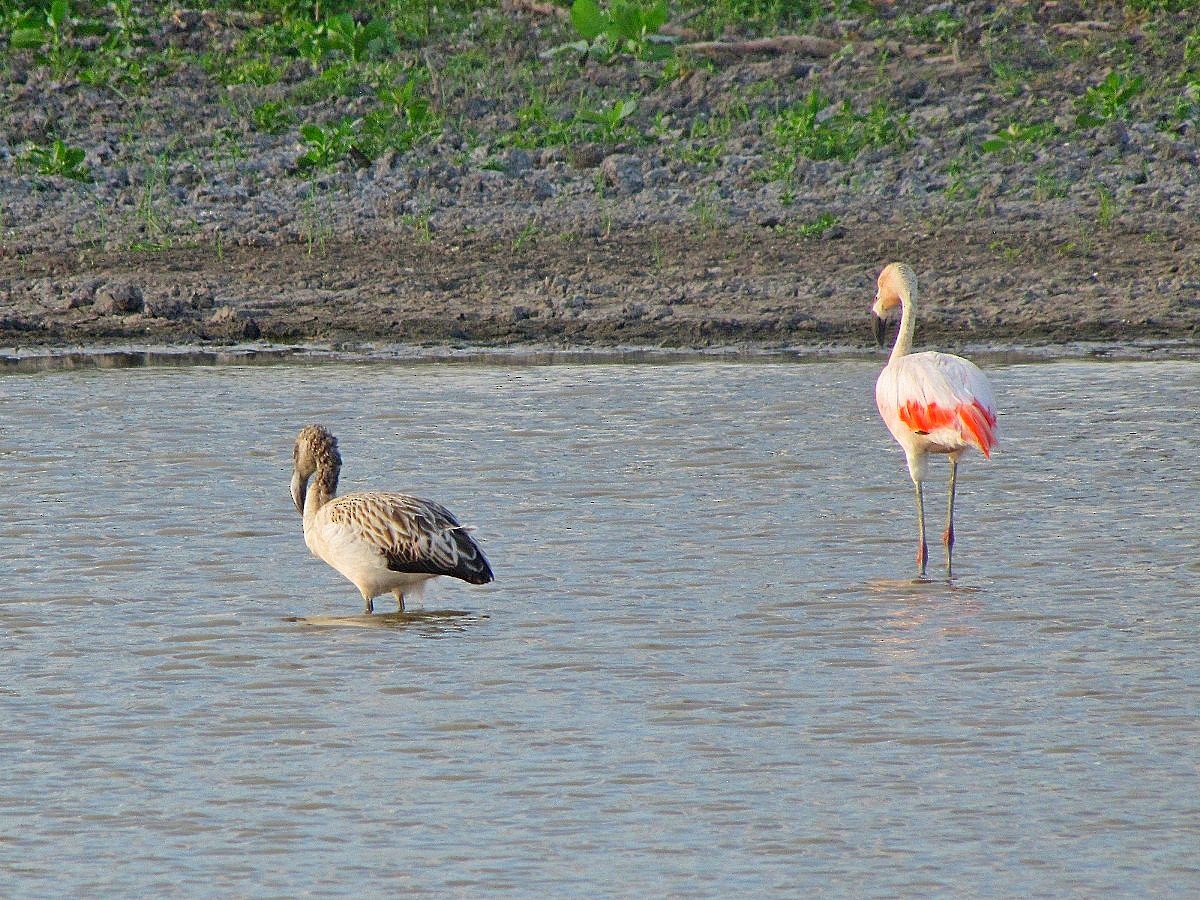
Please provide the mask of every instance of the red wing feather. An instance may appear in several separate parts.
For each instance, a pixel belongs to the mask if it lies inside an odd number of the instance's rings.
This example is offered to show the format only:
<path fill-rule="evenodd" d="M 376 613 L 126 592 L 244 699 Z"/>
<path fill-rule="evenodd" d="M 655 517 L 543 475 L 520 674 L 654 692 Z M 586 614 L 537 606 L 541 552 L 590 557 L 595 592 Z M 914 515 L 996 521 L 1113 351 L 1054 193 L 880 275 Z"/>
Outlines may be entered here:
<path fill-rule="evenodd" d="M 957 426 L 964 437 L 969 436 L 986 457 L 990 458 L 990 450 L 995 441 L 994 430 L 996 423 L 996 417 L 977 400 L 970 403 L 963 403 L 952 409 L 944 408 L 936 403 L 922 404 L 911 399 L 897 410 L 901 421 L 916 432 L 928 433 L 940 428 Z"/>

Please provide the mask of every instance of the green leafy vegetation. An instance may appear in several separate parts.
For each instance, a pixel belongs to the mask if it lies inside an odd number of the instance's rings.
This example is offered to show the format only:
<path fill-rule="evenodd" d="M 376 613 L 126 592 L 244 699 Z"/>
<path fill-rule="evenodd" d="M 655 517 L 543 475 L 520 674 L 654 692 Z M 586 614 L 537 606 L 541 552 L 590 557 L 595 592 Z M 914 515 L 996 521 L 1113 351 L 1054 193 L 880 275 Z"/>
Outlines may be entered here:
<path fill-rule="evenodd" d="M 10 35 L 10 48 L 17 49 L 37 50 L 37 58 L 49 65 L 56 75 L 60 75 L 76 65 L 83 56 L 83 51 L 73 43 L 76 37 L 103 33 L 104 26 L 94 20 L 80 18 L 74 15 L 68 0 L 55 0 L 47 5 L 32 5 L 27 9 L 16 12 Z"/>
<path fill-rule="evenodd" d="M 980 148 L 986 153 L 1006 152 L 1014 156 L 1031 145 L 1044 143 L 1058 133 L 1058 128 L 1051 122 L 1044 122 L 1025 125 L 1013 122 L 982 143 Z"/>
<path fill-rule="evenodd" d="M 499 137 L 499 146 L 526 148 L 558 147 L 590 142 L 611 144 L 628 141 L 641 142 L 645 138 L 633 118 L 638 106 L 635 98 L 618 99 L 606 106 L 594 107 L 582 101 L 569 116 L 554 113 L 543 95 L 537 94 L 524 106 L 516 110 L 517 127 L 512 131 Z"/>
<path fill-rule="evenodd" d="M 844 19 L 876 16 L 876 8 L 867 0 L 760 0 L 711 0 L 707 2 L 688 3 L 688 24 L 708 36 L 717 37 L 729 30 L 734 30 L 752 35 L 767 35 L 790 32 L 805 32 L 814 23 L 823 18 Z"/>
<path fill-rule="evenodd" d="M 628 134 L 629 127 L 626 123 L 637 109 L 637 102 L 633 99 L 627 99 L 622 101 L 618 100 L 606 109 L 595 110 L 580 109 L 577 114 L 578 121 L 596 126 L 590 136 L 601 142 L 613 142 Z"/>
<path fill-rule="evenodd" d="M 255 107 L 252 112 L 252 119 L 254 126 L 257 130 L 273 134 L 278 134 L 287 130 L 294 122 L 294 115 L 279 101 L 266 101 Z"/>
<path fill-rule="evenodd" d="M 310 123 L 301 126 L 300 133 L 306 151 L 297 159 L 300 166 L 327 168 L 348 159 L 356 165 L 365 165 L 390 148 L 398 152 L 408 151 L 417 143 L 441 129 L 440 120 L 432 112 L 429 102 L 417 94 L 417 80 L 412 79 L 400 85 L 381 89 L 376 96 L 381 105 L 360 117 L 345 117 L 327 126 Z"/>
<path fill-rule="evenodd" d="M 640 59 L 664 59 L 673 53 L 670 39 L 660 36 L 659 31 L 668 19 L 667 0 L 660 0 L 647 6 L 628 0 L 612 0 L 606 11 L 594 0 L 575 0 L 570 10 L 571 22 L 583 41 L 568 46 L 583 52 L 593 52 L 610 59 L 620 54 L 627 54 Z"/>
<path fill-rule="evenodd" d="M 1090 128 L 1115 119 L 1127 119 L 1130 113 L 1129 102 L 1142 91 L 1145 80 L 1143 75 L 1132 76 L 1114 70 L 1100 83 L 1088 88 L 1081 102 L 1082 110 L 1077 117 L 1077 126 L 1084 128 Z"/>
<path fill-rule="evenodd" d="M 56 139 L 48 147 L 32 146 L 25 155 L 25 159 L 39 174 L 60 176 L 79 181 L 91 181 L 90 171 L 83 164 L 86 155 L 83 149 L 69 146 L 60 139 Z"/>
<path fill-rule="evenodd" d="M 963 22 L 948 11 L 943 10 L 928 14 L 902 15 L 897 19 L 897 26 L 909 32 L 914 38 L 943 43 L 948 43 L 954 39 L 963 28 Z"/>
<path fill-rule="evenodd" d="M 795 225 L 793 229 L 797 235 L 808 238 L 821 236 L 838 224 L 837 218 L 831 213 L 823 213 L 812 220 Z"/>
<path fill-rule="evenodd" d="M 1100 226 L 1106 228 L 1111 227 L 1116 217 L 1116 206 L 1112 192 L 1102 185 L 1098 185 L 1098 202 L 1097 221 Z"/>
<path fill-rule="evenodd" d="M 815 87 L 803 100 L 781 111 L 770 124 L 769 131 L 776 148 L 776 156 L 771 173 L 776 177 L 788 175 L 798 158 L 850 161 L 864 149 L 905 143 L 912 135 L 905 115 L 893 113 L 884 102 L 876 102 L 866 114 L 855 113 L 849 100 L 836 104 Z"/>

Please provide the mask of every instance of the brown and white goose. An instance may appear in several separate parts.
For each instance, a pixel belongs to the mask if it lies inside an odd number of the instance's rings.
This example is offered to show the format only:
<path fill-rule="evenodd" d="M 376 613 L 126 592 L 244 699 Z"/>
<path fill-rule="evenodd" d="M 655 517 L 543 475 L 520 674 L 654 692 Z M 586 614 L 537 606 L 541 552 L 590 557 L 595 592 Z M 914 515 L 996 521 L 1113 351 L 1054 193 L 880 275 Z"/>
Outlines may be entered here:
<path fill-rule="evenodd" d="M 321 425 L 308 425 L 299 432 L 295 444 L 291 497 L 302 516 L 305 541 L 310 551 L 355 584 L 364 599 L 366 613 L 372 613 L 374 597 L 392 592 L 403 611 L 405 594 L 419 595 L 427 580 L 445 574 L 477 585 L 493 581 L 493 573 L 482 551 L 459 521 L 444 507 L 432 501 L 398 493 L 373 491 L 335 496 L 341 464 L 336 438 Z"/>

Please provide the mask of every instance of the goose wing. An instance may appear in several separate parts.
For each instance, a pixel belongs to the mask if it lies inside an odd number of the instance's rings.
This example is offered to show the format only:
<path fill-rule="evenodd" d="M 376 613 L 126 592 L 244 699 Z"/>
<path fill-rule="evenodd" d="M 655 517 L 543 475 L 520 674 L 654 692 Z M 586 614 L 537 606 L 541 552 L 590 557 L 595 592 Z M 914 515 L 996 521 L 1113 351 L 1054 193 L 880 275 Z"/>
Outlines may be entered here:
<path fill-rule="evenodd" d="M 403 494 L 379 492 L 363 492 L 340 496 L 329 503 L 328 521 L 353 532 L 361 540 L 373 546 L 384 557 L 389 570 L 456 577 L 473 584 L 483 584 L 493 580 L 493 573 L 483 552 L 451 512 L 436 502 Z"/>

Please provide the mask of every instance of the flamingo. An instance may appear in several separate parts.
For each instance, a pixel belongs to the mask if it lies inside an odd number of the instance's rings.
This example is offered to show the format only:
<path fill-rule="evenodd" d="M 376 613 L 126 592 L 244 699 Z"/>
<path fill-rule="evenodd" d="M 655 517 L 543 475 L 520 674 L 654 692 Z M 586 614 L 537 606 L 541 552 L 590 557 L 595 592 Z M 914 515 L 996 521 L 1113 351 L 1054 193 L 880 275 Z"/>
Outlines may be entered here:
<path fill-rule="evenodd" d="M 336 438 L 321 425 L 308 425 L 299 432 L 294 447 L 294 471 L 290 490 L 297 509 L 302 514 L 305 542 L 311 552 L 356 585 L 364 599 L 366 615 L 374 612 L 373 597 L 392 592 L 403 612 L 406 593 L 418 595 L 427 580 L 444 574 L 478 585 L 493 581 L 493 573 L 483 552 L 456 518 L 444 507 L 432 501 L 398 493 L 376 491 L 352 493 L 335 497 L 341 464 Z"/>
<path fill-rule="evenodd" d="M 917 282 L 913 269 L 903 263 L 891 263 L 879 274 L 876 298 L 872 308 L 874 331 L 877 343 L 883 347 L 886 314 L 898 304 L 902 311 L 898 335 L 889 358 L 876 383 L 876 403 L 884 423 L 904 451 L 915 490 L 918 525 L 917 565 L 921 578 L 925 576 L 928 553 L 925 537 L 923 485 L 927 475 L 927 458 L 930 453 L 946 454 L 950 465 L 946 528 L 943 534 L 948 578 L 952 573 L 952 553 L 954 542 L 953 516 L 958 462 L 963 453 L 974 446 L 989 459 L 997 431 L 996 406 L 992 388 L 983 373 L 971 362 L 959 356 L 933 351 L 910 353 L 915 325 Z"/>

